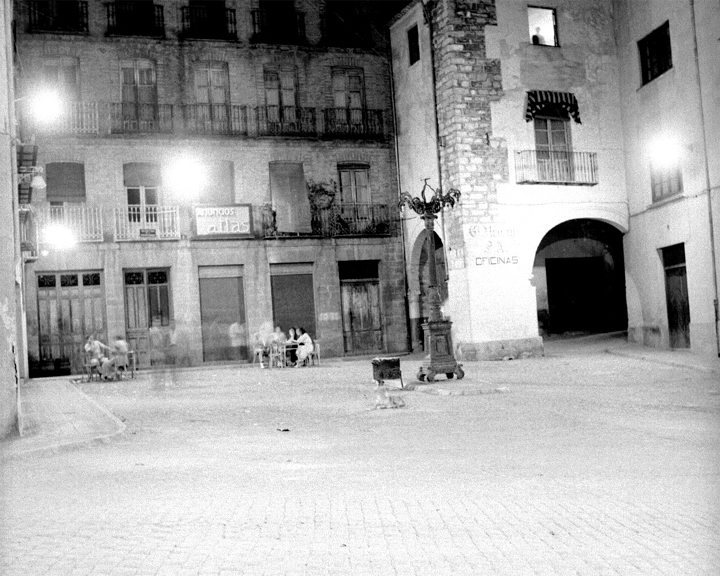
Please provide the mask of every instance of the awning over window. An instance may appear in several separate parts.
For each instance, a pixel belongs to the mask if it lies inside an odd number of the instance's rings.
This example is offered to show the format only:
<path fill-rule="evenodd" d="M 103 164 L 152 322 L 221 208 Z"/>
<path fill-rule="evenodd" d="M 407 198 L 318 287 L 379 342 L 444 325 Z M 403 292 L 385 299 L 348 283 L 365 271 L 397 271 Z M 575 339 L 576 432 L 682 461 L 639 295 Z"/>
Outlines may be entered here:
<path fill-rule="evenodd" d="M 548 108 L 552 106 L 564 111 L 578 123 L 581 123 L 578 103 L 576 98 L 573 93 L 539 90 L 527 91 L 527 104 L 525 117 L 526 121 L 532 121 L 537 115 L 541 115 Z"/>
<path fill-rule="evenodd" d="M 137 187 L 141 186 L 154 188 L 161 185 L 161 177 L 159 165 L 148 163 L 137 162 L 133 163 L 128 163 L 123 165 L 123 178 L 125 187 Z"/>

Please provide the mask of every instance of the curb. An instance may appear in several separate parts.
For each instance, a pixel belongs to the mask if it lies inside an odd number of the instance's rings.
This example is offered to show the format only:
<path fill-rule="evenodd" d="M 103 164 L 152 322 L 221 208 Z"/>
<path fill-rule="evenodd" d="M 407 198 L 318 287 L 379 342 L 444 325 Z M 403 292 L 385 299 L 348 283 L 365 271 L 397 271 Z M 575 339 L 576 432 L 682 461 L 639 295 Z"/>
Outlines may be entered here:
<path fill-rule="evenodd" d="M 96 408 L 114 424 L 116 429 L 110 432 L 96 435 L 79 438 L 74 438 L 71 436 L 59 439 L 55 439 L 47 445 L 33 447 L 29 447 L 15 451 L 0 452 L 0 460 L 8 460 L 30 454 L 53 454 L 83 446 L 89 446 L 102 444 L 108 442 L 113 438 L 125 432 L 126 425 L 106 408 L 98 403 L 71 382 L 66 381 L 67 386 L 79 397 L 84 401 Z M 15 438 L 10 442 L 22 440 L 22 435 Z M 41 432 L 38 436 L 42 436 Z"/>
<path fill-rule="evenodd" d="M 679 361 L 675 361 L 662 358 L 653 357 L 652 355 L 645 355 L 640 352 L 628 351 L 608 348 L 604 351 L 609 354 L 661 364 L 682 368 L 692 369 L 708 373 L 720 373 L 720 368 L 716 369 L 716 368 Z"/>

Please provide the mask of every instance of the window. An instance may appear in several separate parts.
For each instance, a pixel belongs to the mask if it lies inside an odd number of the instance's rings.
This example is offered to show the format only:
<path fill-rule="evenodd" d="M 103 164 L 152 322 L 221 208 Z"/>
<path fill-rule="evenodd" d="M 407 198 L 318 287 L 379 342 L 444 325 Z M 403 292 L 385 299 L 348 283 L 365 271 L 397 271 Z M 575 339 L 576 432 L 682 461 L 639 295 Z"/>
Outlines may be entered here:
<path fill-rule="evenodd" d="M 408 40 L 409 58 L 409 63 L 411 66 L 420 59 L 418 26 L 416 25 L 407 31 Z"/>
<path fill-rule="evenodd" d="M 205 132 L 212 133 L 227 131 L 229 124 L 229 113 L 228 109 L 229 99 L 229 85 L 227 64 L 223 62 L 203 62 L 196 67 L 194 76 L 197 107 L 196 112 L 196 120 L 200 129 Z"/>
<path fill-rule="evenodd" d="M 123 166 L 124 178 L 124 184 L 126 189 L 128 208 L 128 218 L 130 222 L 141 224 L 157 222 L 158 206 L 158 194 L 161 181 L 160 171 L 158 165 L 147 163 L 128 163 Z"/>
<path fill-rule="evenodd" d="M 569 117 L 565 111 L 551 105 L 547 105 L 534 118 L 534 128 L 538 175 L 541 182 L 566 182 L 571 181 L 571 157 Z"/>
<path fill-rule="evenodd" d="M 52 203 L 75 202 L 84 202 L 86 193 L 85 189 L 84 164 L 80 163 L 66 162 L 46 163 L 45 171 L 47 183 L 47 200 Z"/>
<path fill-rule="evenodd" d="M 126 308 L 126 330 L 146 329 L 155 326 L 170 326 L 169 269 L 150 269 L 148 270 L 125 270 L 124 277 Z"/>
<path fill-rule="evenodd" d="M 665 23 L 638 42 L 638 46 L 640 57 L 642 77 L 642 83 L 643 85 L 648 83 L 668 70 L 672 67 L 672 61 L 669 26 L 669 21 Z"/>
<path fill-rule="evenodd" d="M 128 60 L 121 63 L 122 108 L 123 128 L 127 130 L 136 130 L 145 131 L 153 128 L 157 120 L 157 93 L 155 72 L 153 62 L 146 60 Z"/>
<path fill-rule="evenodd" d="M 264 74 L 265 97 L 266 99 L 268 122 L 274 124 L 285 122 L 292 123 L 297 121 L 296 98 L 296 73 L 294 67 L 281 67 L 277 68 L 265 69 Z"/>
<path fill-rule="evenodd" d="M 334 124 L 347 127 L 351 126 L 360 127 L 363 123 L 364 93 L 363 69 L 349 69 L 337 68 L 332 70 L 332 83 L 334 107 Z"/>
<path fill-rule="evenodd" d="M 556 17 L 556 10 L 551 8 L 528 7 L 528 20 L 530 41 L 535 45 L 554 46 L 559 46 L 557 34 Z"/>
<path fill-rule="evenodd" d="M 371 37 L 370 30 L 370 22 L 367 11 L 362 2 L 350 2 L 346 0 L 327 0 L 325 7 L 325 42 L 331 46 L 360 47 L 368 46 Z"/>
<path fill-rule="evenodd" d="M 338 167 L 340 186 L 340 199 L 342 204 L 359 203 L 370 203 L 371 199 L 368 183 L 368 175 L 369 169 L 367 165 L 359 165 L 350 164 L 346 165 L 339 165 Z"/>
<path fill-rule="evenodd" d="M 42 73 L 44 86 L 59 93 L 60 97 L 65 100 L 75 101 L 79 99 L 80 89 L 79 91 L 78 61 L 74 58 L 64 57 L 46 61 L 43 65 Z"/>
<path fill-rule="evenodd" d="M 675 195 L 681 194 L 683 190 L 682 177 L 682 173 L 678 162 L 669 159 L 665 159 L 661 162 L 651 162 L 650 169 L 652 197 L 653 203 Z"/>

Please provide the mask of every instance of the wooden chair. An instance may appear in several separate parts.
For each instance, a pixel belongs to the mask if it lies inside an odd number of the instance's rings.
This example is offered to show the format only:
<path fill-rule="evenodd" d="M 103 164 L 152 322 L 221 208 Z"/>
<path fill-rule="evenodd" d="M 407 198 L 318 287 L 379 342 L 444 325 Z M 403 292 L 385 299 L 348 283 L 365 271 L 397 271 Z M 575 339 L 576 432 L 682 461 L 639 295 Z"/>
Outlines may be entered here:
<path fill-rule="evenodd" d="M 135 375 L 136 367 L 136 356 L 135 351 L 129 351 L 127 355 L 127 364 L 119 365 L 116 366 L 116 380 L 122 380 L 130 372 L 130 377 L 134 379 Z"/>
<path fill-rule="evenodd" d="M 253 351 L 253 359 L 252 363 L 254 364 L 258 359 L 262 367 L 264 364 L 265 349 L 261 347 L 257 346 L 256 346 Z"/>

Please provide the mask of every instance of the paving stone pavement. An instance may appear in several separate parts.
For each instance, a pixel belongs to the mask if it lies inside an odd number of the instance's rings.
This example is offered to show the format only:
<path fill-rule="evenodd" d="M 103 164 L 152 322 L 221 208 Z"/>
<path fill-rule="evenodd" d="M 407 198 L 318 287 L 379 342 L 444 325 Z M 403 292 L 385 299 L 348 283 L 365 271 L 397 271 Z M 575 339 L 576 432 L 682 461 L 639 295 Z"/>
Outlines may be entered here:
<path fill-rule="evenodd" d="M 62 450 L 7 450 L 0 478 L 0 575 L 19 575 L 347 575 L 720 575 L 720 376 L 712 362 L 697 369 L 656 361 L 605 352 L 606 343 L 591 341 L 565 346 L 547 345 L 547 357 L 501 362 L 465 362 L 466 379 L 419 385 L 415 390 L 391 390 L 407 402 L 403 409 L 375 410 L 370 360 L 328 361 L 316 368 L 265 370 L 255 367 L 224 367 L 145 373 L 134 381 L 77 384 L 78 389 L 121 421 L 104 442 L 78 442 Z M 412 383 L 419 359 L 401 358 L 404 380 Z M 41 383 L 58 391 L 70 384 L 54 380 Z"/>

